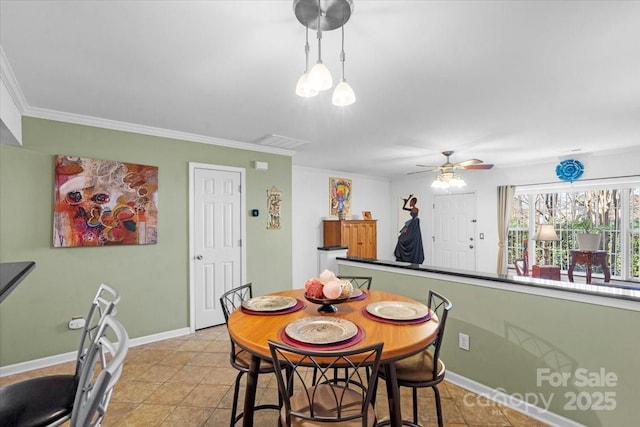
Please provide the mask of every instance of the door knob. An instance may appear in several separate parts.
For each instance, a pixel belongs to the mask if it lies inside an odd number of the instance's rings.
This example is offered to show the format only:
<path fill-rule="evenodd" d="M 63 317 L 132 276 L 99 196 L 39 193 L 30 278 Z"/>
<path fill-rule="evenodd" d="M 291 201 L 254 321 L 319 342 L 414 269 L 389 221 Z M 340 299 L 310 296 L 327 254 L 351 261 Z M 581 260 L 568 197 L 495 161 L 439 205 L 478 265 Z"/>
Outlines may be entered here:
<path fill-rule="evenodd" d="M 472 249 L 474 248 L 474 245 L 469 245 L 469 248 Z"/>
<path fill-rule="evenodd" d="M 201 255 L 197 255 L 195 258 L 198 260 L 202 260 L 203 258 L 203 256 Z"/>

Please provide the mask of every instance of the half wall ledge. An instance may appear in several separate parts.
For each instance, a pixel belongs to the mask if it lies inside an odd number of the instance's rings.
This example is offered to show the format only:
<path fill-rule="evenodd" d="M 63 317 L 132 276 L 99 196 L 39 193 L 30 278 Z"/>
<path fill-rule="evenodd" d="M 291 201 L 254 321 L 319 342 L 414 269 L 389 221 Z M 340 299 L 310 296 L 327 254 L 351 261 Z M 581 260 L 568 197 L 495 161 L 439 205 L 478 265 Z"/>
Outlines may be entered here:
<path fill-rule="evenodd" d="M 523 276 L 511 275 L 506 275 L 451 269 L 384 260 L 377 260 L 348 257 L 337 257 L 338 265 L 349 265 L 353 266 L 413 275 L 421 275 L 451 281 L 501 289 L 514 292 L 520 292 L 574 301 L 580 301 L 599 305 L 629 309 L 640 312 L 640 283 L 636 284 L 632 282 L 611 282 L 607 283 L 595 282 L 591 284 L 541 279 Z"/>

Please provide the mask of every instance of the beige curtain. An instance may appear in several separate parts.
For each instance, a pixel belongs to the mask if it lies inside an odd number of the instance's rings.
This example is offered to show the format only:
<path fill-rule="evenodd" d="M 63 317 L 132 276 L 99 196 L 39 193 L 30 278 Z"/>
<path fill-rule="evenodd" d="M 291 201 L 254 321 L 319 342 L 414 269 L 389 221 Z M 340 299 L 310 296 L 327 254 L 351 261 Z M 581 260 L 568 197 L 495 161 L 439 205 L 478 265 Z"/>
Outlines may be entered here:
<path fill-rule="evenodd" d="M 505 251 L 506 240 L 508 233 L 509 220 L 510 220 L 514 196 L 515 194 L 515 186 L 498 186 L 498 203 L 497 207 L 498 229 L 498 242 L 497 273 L 500 274 L 507 274 L 507 265 Z"/>

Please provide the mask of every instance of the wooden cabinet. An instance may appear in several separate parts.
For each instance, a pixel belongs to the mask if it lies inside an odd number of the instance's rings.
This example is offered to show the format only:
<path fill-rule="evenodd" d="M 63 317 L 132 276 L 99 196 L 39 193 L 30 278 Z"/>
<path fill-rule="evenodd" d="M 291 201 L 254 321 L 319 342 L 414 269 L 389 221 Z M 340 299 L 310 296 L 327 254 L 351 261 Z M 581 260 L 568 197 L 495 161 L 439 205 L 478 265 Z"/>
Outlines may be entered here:
<path fill-rule="evenodd" d="M 375 259 L 377 258 L 377 222 L 374 220 L 325 220 L 323 223 L 323 246 L 347 246 L 348 248 L 347 257 L 353 257 Z"/>

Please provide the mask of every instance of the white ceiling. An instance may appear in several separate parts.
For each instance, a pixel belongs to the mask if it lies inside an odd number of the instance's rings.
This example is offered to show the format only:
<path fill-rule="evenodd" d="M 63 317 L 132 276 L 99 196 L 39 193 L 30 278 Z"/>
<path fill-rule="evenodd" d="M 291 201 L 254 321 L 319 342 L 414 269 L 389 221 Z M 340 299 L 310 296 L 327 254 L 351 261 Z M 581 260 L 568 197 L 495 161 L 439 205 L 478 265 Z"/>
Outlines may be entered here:
<path fill-rule="evenodd" d="M 418 170 L 415 164 L 443 164 L 442 150 L 455 150 L 453 162 L 475 157 L 500 167 L 608 152 L 623 152 L 640 147 L 640 1 L 356 1 L 352 17 L 345 27 L 346 77 L 356 92 L 357 102 L 349 107 L 333 107 L 330 90 L 308 100 L 295 96 L 295 83 L 304 69 L 304 28 L 295 18 L 290 1 L 0 1 L 0 42 L 29 108 L 63 112 L 254 144 L 271 133 L 309 142 L 296 149 L 293 164 L 390 177 Z M 337 81 L 339 77 L 340 30 L 323 34 L 323 59 Z M 312 64 L 318 52 L 313 31 L 310 35 Z"/>

